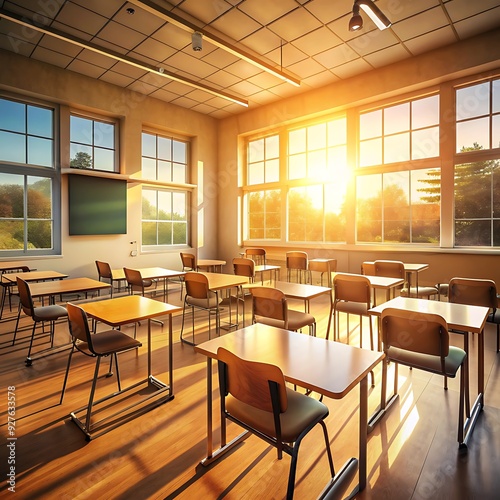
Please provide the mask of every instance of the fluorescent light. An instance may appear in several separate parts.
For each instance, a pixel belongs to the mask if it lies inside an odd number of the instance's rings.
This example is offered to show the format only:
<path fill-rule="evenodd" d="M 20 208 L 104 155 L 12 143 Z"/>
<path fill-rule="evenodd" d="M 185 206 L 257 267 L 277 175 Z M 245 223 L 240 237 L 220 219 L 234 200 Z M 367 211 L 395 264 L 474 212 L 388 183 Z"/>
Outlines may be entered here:
<path fill-rule="evenodd" d="M 349 29 L 352 31 L 359 30 L 362 26 L 362 21 L 360 27 L 356 16 L 359 16 L 359 8 L 363 9 L 363 11 L 367 14 L 377 27 L 378 29 L 383 30 L 390 27 L 392 23 L 375 4 L 372 0 L 355 0 L 353 7 L 353 17 L 349 24 Z"/>

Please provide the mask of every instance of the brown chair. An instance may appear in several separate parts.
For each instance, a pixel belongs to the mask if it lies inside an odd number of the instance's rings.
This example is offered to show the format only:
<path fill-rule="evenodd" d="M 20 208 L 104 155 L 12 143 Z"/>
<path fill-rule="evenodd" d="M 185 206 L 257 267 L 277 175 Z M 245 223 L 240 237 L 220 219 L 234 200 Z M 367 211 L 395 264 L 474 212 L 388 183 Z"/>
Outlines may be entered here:
<path fill-rule="evenodd" d="M 293 271 L 295 271 L 296 277 L 296 281 L 299 283 L 311 283 L 311 277 L 310 272 L 308 266 L 308 256 L 306 252 L 298 251 L 291 251 L 286 253 L 286 260 L 287 278 L 287 282 L 292 280 Z"/>
<path fill-rule="evenodd" d="M 447 377 L 455 377 L 460 367 L 460 384 L 458 430 L 458 440 L 460 448 L 464 446 L 464 417 L 465 389 L 468 384 L 464 363 L 467 357 L 465 350 L 449 345 L 449 335 L 446 321 L 439 315 L 427 313 L 419 313 L 391 308 L 387 308 L 382 312 L 380 325 L 385 356 L 382 371 L 382 389 L 381 408 L 382 414 L 391 403 L 397 398 L 398 386 L 398 363 L 411 367 Z M 394 362 L 394 394 L 386 405 L 387 369 L 389 362 Z"/>
<path fill-rule="evenodd" d="M 182 264 L 182 271 L 184 272 L 195 271 L 199 271 L 196 263 L 196 256 L 193 254 L 184 252 L 180 252 L 180 256 Z M 181 279 L 181 293 L 180 297 L 182 301 L 184 279 Z"/>
<path fill-rule="evenodd" d="M 111 285 L 110 294 L 111 298 L 113 297 L 114 285 L 116 281 L 118 285 L 118 291 L 120 291 L 121 286 L 124 279 L 119 279 L 115 280 L 112 274 L 112 270 L 109 263 L 101 261 L 96 260 L 95 262 L 97 267 L 98 277 L 99 281 L 103 281 L 107 282 Z"/>
<path fill-rule="evenodd" d="M 270 287 L 261 286 L 249 288 L 252 298 L 252 323 L 260 323 L 293 331 L 300 331 L 302 328 L 309 327 L 309 334 L 316 337 L 316 322 L 315 317 L 308 313 L 288 308 L 287 300 L 285 295 L 281 290 Z"/>
<path fill-rule="evenodd" d="M 216 324 L 216 333 L 220 334 L 220 310 L 219 306 L 222 300 L 218 293 L 210 290 L 208 284 L 208 279 L 204 274 L 196 272 L 187 272 L 184 277 L 184 281 L 186 289 L 186 293 L 184 299 L 180 340 L 190 345 L 196 345 L 194 338 L 195 333 L 194 329 L 195 313 L 196 309 L 202 310 L 208 312 L 208 328 L 209 340 L 211 337 L 211 316 L 215 314 Z M 187 341 L 183 336 L 186 309 L 191 308 L 192 322 L 192 341 Z"/>
<path fill-rule="evenodd" d="M 75 350 L 79 351 L 87 356 L 96 358 L 95 370 L 86 413 L 85 424 L 81 423 L 75 414 L 71 414 L 72 418 L 86 435 L 88 441 L 90 440 L 92 428 L 92 408 L 107 398 L 94 402 L 94 398 L 97 380 L 99 373 L 100 362 L 102 357 L 110 356 L 114 357 L 117 379 L 118 391 L 121 391 L 121 384 L 117 354 L 124 351 L 137 348 L 142 346 L 141 342 L 115 329 L 108 330 L 91 334 L 88 324 L 87 316 L 84 310 L 80 307 L 71 303 L 67 303 L 67 310 L 69 325 L 69 330 L 72 337 L 72 348 L 69 355 L 66 371 L 61 394 L 60 404 L 62 404 L 67 383 L 72 356 Z"/>
<path fill-rule="evenodd" d="M 276 448 L 278 460 L 282 459 L 283 451 L 291 456 L 286 499 L 293 499 L 299 447 L 303 438 L 318 424 L 322 426 L 330 469 L 331 477 L 335 476 L 334 466 L 330 448 L 328 433 L 324 420 L 329 414 L 328 407 L 319 401 L 286 387 L 283 373 L 279 367 L 269 364 L 245 360 L 219 346 L 217 353 L 221 408 L 221 440 L 224 445 L 226 441 L 226 430 L 225 421 L 228 420 L 237 424 Z"/>
<path fill-rule="evenodd" d="M 374 344 L 372 320 L 371 315 L 367 312 L 371 307 L 371 287 L 369 279 L 361 275 L 339 273 L 335 275 L 333 284 L 334 294 L 334 303 L 333 307 L 334 323 L 334 335 L 333 340 L 338 341 L 340 336 L 339 333 L 339 312 L 347 313 L 347 343 L 349 343 L 349 315 L 353 314 L 359 317 L 360 337 L 360 347 L 363 347 L 363 317 L 369 318 L 370 338 L 370 348 L 374 350 Z"/>
<path fill-rule="evenodd" d="M 0 320 L 2 317 L 6 299 L 8 297 L 9 306 L 9 310 L 12 311 L 12 296 L 19 296 L 16 283 L 12 281 L 5 279 L 4 281 L 4 276 L 5 274 L 21 272 L 29 272 L 31 269 L 27 266 L 20 266 L 17 268 L 8 270 L 0 273 L 0 286 L 2 289 L 2 297 L 0 309 Z"/>
<path fill-rule="evenodd" d="M 247 248 L 245 251 L 245 258 L 250 259 L 254 261 L 256 265 L 266 265 L 266 250 L 262 248 Z"/>
<path fill-rule="evenodd" d="M 311 284 L 312 282 L 312 272 L 320 272 L 320 281 L 322 287 L 323 285 L 323 277 L 326 272 L 327 278 L 327 286 L 332 288 L 332 277 L 331 275 L 337 271 L 337 259 L 313 259 L 309 261 L 309 270 L 311 274 Z"/>
<path fill-rule="evenodd" d="M 33 325 L 28 353 L 25 363 L 28 367 L 32 365 L 31 353 L 35 335 L 36 327 L 38 323 L 50 322 L 50 343 L 53 348 L 55 321 L 68 315 L 66 308 L 60 305 L 50 305 L 35 307 L 28 283 L 17 276 L 17 284 L 20 300 L 20 307 L 13 338 L 12 345 L 14 345 L 18 329 L 21 311 L 32 318 Z"/>

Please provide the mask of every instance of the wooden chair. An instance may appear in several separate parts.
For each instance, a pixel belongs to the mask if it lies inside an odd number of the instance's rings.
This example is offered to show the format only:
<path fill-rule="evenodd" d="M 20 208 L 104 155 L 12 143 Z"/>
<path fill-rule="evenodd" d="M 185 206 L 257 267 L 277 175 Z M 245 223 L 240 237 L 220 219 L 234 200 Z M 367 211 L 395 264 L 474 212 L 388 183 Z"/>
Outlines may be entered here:
<path fill-rule="evenodd" d="M 33 320 L 33 325 L 27 358 L 25 362 L 28 367 L 32 365 L 31 353 L 35 336 L 36 327 L 38 323 L 50 322 L 50 339 L 51 347 L 53 347 L 54 337 L 54 324 L 56 320 L 67 316 L 67 312 L 66 308 L 60 305 L 51 305 L 35 307 L 28 283 L 17 276 L 17 284 L 20 300 L 20 308 L 16 323 L 12 344 L 14 346 L 18 329 L 21 310 Z"/>
<path fill-rule="evenodd" d="M 286 253 L 286 261 L 287 277 L 287 281 L 291 281 L 293 272 L 294 270 L 295 272 L 298 283 L 303 283 L 303 278 L 305 275 L 305 283 L 311 283 L 311 276 L 308 265 L 308 256 L 306 252 L 298 251 L 291 251 Z"/>
<path fill-rule="evenodd" d="M 312 272 L 320 272 L 320 283 L 323 287 L 323 277 L 326 272 L 327 278 L 327 286 L 332 288 L 332 273 L 335 273 L 337 270 L 337 259 L 313 259 L 309 261 L 309 270 L 311 274 L 311 284 L 312 282 Z"/>
<path fill-rule="evenodd" d="M 282 459 L 283 451 L 292 457 L 290 466 L 286 499 L 293 498 L 299 447 L 303 438 L 318 424 L 322 426 L 330 469 L 331 477 L 335 476 L 334 466 L 329 443 L 328 433 L 324 420 L 329 414 L 329 410 L 322 402 L 286 387 L 283 373 L 280 368 L 274 365 L 245 360 L 223 348 L 219 347 L 217 352 L 221 408 L 221 442 L 226 443 L 226 420 L 232 421 L 277 449 L 277 459 Z"/>
<path fill-rule="evenodd" d="M 182 264 L 182 271 L 184 272 L 195 271 L 199 271 L 196 263 L 196 256 L 193 254 L 184 252 L 180 252 L 180 256 Z M 181 278 L 181 286 L 180 299 L 182 300 L 183 291 L 184 285 L 184 280 L 185 279 Z"/>
<path fill-rule="evenodd" d="M 256 265 L 266 265 L 266 250 L 263 248 L 247 248 L 245 251 L 245 258 L 250 259 L 254 261 Z"/>
<path fill-rule="evenodd" d="M 99 373 L 100 362 L 102 357 L 112 356 L 115 362 L 118 390 L 121 391 L 121 384 L 117 354 L 124 351 L 137 348 L 142 346 L 141 342 L 115 329 L 108 330 L 91 334 L 88 324 L 87 316 L 84 310 L 80 307 L 71 303 L 67 303 L 67 311 L 69 323 L 69 328 L 72 339 L 72 348 L 69 355 L 65 376 L 61 393 L 60 405 L 62 404 L 67 383 L 72 357 L 75 350 L 80 352 L 90 357 L 95 357 L 96 361 L 93 379 L 86 414 L 85 422 L 82 426 L 81 421 L 72 414 L 73 419 L 85 434 L 88 440 L 90 440 L 92 425 L 92 409 L 94 405 L 99 403 L 107 398 L 102 399 L 94 403 L 94 398 L 97 380 Z"/>
<path fill-rule="evenodd" d="M 120 291 L 121 285 L 124 280 L 122 279 L 115 280 L 112 275 L 112 270 L 110 264 L 106 262 L 96 260 L 95 263 L 97 268 L 98 276 L 99 281 L 109 282 L 111 286 L 110 293 L 111 298 L 113 297 L 114 285 L 115 281 L 118 283 L 118 291 Z"/>
<path fill-rule="evenodd" d="M 398 388 L 398 363 L 414 368 L 449 377 L 455 377 L 460 367 L 460 385 L 458 427 L 458 440 L 460 448 L 464 446 L 464 415 L 465 389 L 468 384 L 464 363 L 467 357 L 465 350 L 449 345 L 449 335 L 446 321 L 439 315 L 427 313 L 419 313 L 391 308 L 387 308 L 382 312 L 380 325 L 385 356 L 382 369 L 382 385 L 381 408 L 383 412 L 397 398 Z M 394 394 L 386 404 L 387 368 L 390 362 L 394 362 Z"/>
<path fill-rule="evenodd" d="M 2 296 L 0 310 L 0 320 L 2 317 L 6 299 L 8 296 L 9 307 L 9 311 L 12 311 L 12 296 L 19 296 L 16 283 L 12 281 L 3 279 L 3 275 L 5 274 L 21 272 L 29 272 L 30 268 L 27 266 L 19 266 L 18 268 L 12 269 L 7 270 L 0 273 L 0 286 L 2 289 Z"/>
<path fill-rule="evenodd" d="M 372 320 L 371 315 L 367 312 L 371 307 L 371 287 L 369 279 L 361 275 L 339 273 L 335 275 L 333 283 L 334 295 L 333 316 L 334 314 L 334 333 L 333 340 L 338 341 L 340 337 L 339 332 L 339 313 L 343 313 L 347 314 L 347 343 L 349 343 L 349 315 L 353 314 L 359 317 L 360 339 L 360 347 L 363 347 L 363 317 L 369 318 L 370 338 L 370 348 L 374 350 L 374 344 Z"/>
<path fill-rule="evenodd" d="M 208 328 L 209 340 L 211 337 L 211 317 L 214 313 L 216 321 L 216 333 L 219 334 L 220 330 L 220 310 L 219 306 L 222 300 L 218 293 L 210 290 L 208 284 L 208 279 L 204 274 L 196 272 L 187 272 L 184 277 L 184 281 L 186 289 L 184 300 L 180 338 L 181 341 L 190 345 L 196 345 L 194 338 L 195 309 L 206 311 L 208 314 Z M 186 309 L 191 308 L 192 322 L 192 342 L 186 340 L 183 336 Z"/>
<path fill-rule="evenodd" d="M 288 308 L 287 300 L 285 295 L 281 290 L 270 287 L 261 286 L 249 288 L 252 298 L 252 323 L 260 323 L 293 331 L 300 331 L 302 328 L 309 327 L 309 334 L 316 337 L 316 322 L 315 317 L 308 313 Z"/>

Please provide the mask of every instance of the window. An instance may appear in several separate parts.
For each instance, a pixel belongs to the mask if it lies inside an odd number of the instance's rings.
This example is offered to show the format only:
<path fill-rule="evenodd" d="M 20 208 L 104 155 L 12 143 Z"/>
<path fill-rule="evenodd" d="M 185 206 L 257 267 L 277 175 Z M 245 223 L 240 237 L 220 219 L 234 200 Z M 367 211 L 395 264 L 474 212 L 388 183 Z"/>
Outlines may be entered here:
<path fill-rule="evenodd" d="M 91 169 L 109 172 L 118 172 L 118 166 L 116 142 L 116 127 L 114 123 L 75 115 L 71 115 L 70 120 L 70 167 L 76 168 Z"/>
<path fill-rule="evenodd" d="M 411 243 L 424 243 L 428 245 L 438 245 L 440 240 L 440 169 L 426 169 L 419 170 L 357 176 L 357 199 L 357 242 L 363 242 L 390 243 L 394 244 Z"/>
<path fill-rule="evenodd" d="M 177 245 L 186 246 L 189 242 L 189 226 L 188 222 L 189 190 L 178 186 L 188 182 L 188 164 L 189 142 L 148 132 L 142 132 L 142 175 L 143 179 L 162 182 L 166 185 L 160 188 L 146 187 L 142 188 L 142 247 L 169 247 Z"/>
<path fill-rule="evenodd" d="M 248 141 L 247 153 L 247 233 L 246 238 L 252 240 L 284 240 L 294 242 L 326 242 L 345 241 L 345 200 L 350 173 L 347 163 L 347 130 L 345 116 L 289 130 L 285 127 L 279 134 Z M 285 158 L 280 159 L 280 143 L 287 154 Z"/>
<path fill-rule="evenodd" d="M 54 124 L 54 108 L 17 101 L 12 99 L 0 98 L 0 256 L 47 255 L 60 252 L 60 225 L 59 210 L 54 209 L 60 205 L 59 191 L 59 176 L 55 169 Z"/>
<path fill-rule="evenodd" d="M 359 166 L 364 167 L 430 158 L 439 156 L 439 96 L 435 95 L 360 114 L 359 128 L 360 132 L 359 155 Z"/>
<path fill-rule="evenodd" d="M 471 150 L 500 148 L 500 79 L 498 79 L 462 88 L 456 89 L 456 153 L 463 153 Z"/>

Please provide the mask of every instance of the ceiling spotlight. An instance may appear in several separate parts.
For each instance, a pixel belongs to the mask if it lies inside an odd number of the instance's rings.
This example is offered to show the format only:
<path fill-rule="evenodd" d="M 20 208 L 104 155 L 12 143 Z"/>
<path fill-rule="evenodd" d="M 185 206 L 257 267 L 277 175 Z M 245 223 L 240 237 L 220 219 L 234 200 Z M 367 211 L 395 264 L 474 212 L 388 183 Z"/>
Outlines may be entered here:
<path fill-rule="evenodd" d="M 131 8 L 127 8 L 126 11 L 129 15 L 134 15 L 135 13 L 135 9 Z"/>
<path fill-rule="evenodd" d="M 356 31 L 363 27 L 363 21 L 359 13 L 360 8 L 364 10 L 377 27 L 381 30 L 385 29 L 391 26 L 391 22 L 375 4 L 372 0 L 355 0 L 353 7 L 353 16 L 349 23 L 349 31 Z"/>
<path fill-rule="evenodd" d="M 202 34 L 198 32 L 193 32 L 192 35 L 192 49 L 195 51 L 201 51 L 202 49 Z"/>

